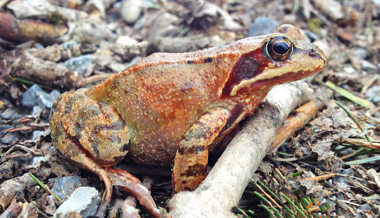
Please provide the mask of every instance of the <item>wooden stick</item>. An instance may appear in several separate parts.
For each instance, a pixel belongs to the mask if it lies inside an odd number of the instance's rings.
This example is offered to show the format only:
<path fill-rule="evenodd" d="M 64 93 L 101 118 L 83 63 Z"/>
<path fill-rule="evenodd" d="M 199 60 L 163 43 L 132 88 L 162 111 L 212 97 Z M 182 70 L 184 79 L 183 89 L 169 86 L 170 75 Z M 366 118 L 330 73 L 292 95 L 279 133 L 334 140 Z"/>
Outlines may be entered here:
<path fill-rule="evenodd" d="M 319 97 L 314 97 L 312 101 L 308 102 L 295 110 L 293 114 L 286 119 L 284 123 L 279 130 L 274 143 L 271 149 L 268 154 L 275 153 L 279 147 L 283 145 L 296 131 L 300 129 L 305 125 L 312 119 L 314 118 L 319 109 L 320 109 L 324 106 L 331 95 L 325 90 L 319 90 L 318 94 L 313 95 Z"/>
<path fill-rule="evenodd" d="M 267 97 L 267 102 L 262 104 L 257 108 L 252 116 L 246 119 L 241 129 L 233 139 L 206 178 L 197 189 L 192 192 L 182 192 L 175 194 L 169 203 L 171 209 L 170 214 L 173 217 L 237 217 L 231 212 L 231 208 L 238 204 L 243 192 L 249 181 L 249 177 L 251 177 L 271 147 L 281 124 L 295 107 L 308 100 L 309 96 L 312 91 L 306 83 L 302 81 L 298 81 L 293 83 L 274 87 Z"/>

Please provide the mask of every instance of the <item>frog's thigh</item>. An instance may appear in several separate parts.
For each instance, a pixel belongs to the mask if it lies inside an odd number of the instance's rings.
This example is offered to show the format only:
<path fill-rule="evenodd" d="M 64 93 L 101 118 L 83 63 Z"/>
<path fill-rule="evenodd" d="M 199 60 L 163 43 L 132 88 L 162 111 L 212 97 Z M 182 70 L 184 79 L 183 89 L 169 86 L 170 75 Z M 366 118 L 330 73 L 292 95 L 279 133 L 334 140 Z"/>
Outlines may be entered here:
<path fill-rule="evenodd" d="M 112 191 L 112 187 L 110 179 L 109 179 L 106 171 L 95 163 L 92 159 L 88 157 L 81 147 L 74 143 L 66 133 L 64 128 L 60 120 L 61 120 L 57 113 L 53 111 L 53 116 L 50 117 L 50 122 L 55 125 L 51 125 L 53 143 L 59 152 L 64 156 L 75 162 L 81 166 L 95 173 L 103 180 L 105 184 L 105 188 L 104 199 L 108 203 L 111 199 Z"/>
<path fill-rule="evenodd" d="M 124 122 L 116 111 L 111 107 L 104 103 L 90 99 L 88 96 L 82 94 L 72 93 L 65 93 L 60 101 L 56 106 L 60 114 L 58 122 L 62 124 L 69 139 L 90 154 L 93 160 L 98 164 L 102 166 L 111 166 L 122 160 L 127 153 L 127 147 L 129 140 L 128 130 Z"/>
<path fill-rule="evenodd" d="M 196 122 L 186 133 L 183 139 L 181 140 L 175 157 L 173 171 L 173 183 L 174 191 L 177 192 L 185 190 L 193 190 L 203 181 L 207 173 L 208 153 L 208 147 L 219 134 L 225 125 L 230 114 L 227 110 L 220 108 L 215 108 L 202 115 Z"/>

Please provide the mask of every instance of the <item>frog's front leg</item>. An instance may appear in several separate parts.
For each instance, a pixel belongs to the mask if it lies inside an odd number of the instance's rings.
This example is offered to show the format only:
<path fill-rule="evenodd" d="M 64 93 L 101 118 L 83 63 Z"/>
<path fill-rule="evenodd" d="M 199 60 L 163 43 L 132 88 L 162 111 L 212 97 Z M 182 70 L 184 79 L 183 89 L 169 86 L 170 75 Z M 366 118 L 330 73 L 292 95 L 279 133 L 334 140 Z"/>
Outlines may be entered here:
<path fill-rule="evenodd" d="M 208 147 L 219 134 L 226 124 L 228 119 L 230 116 L 230 112 L 221 108 L 215 108 L 202 115 L 186 133 L 180 143 L 174 160 L 173 175 L 173 183 L 174 191 L 177 192 L 187 190 L 193 190 L 206 178 L 209 151 Z"/>
<path fill-rule="evenodd" d="M 92 100 L 86 95 L 74 92 L 75 93 L 63 93 L 54 103 L 50 117 L 50 123 L 52 134 L 53 143 L 57 150 L 67 158 L 75 162 L 79 165 L 95 173 L 102 179 L 105 184 L 105 191 L 102 199 L 102 203 L 98 210 L 97 215 L 101 217 L 104 213 L 112 195 L 112 185 L 121 185 L 137 197 L 142 205 L 146 207 L 156 217 L 160 216 L 155 204 L 147 189 L 143 187 L 139 180 L 129 174 L 103 168 L 112 166 L 123 159 L 128 151 L 129 136 L 127 127 L 117 112 L 110 106 L 102 102 Z M 122 177 L 120 180 L 116 177 Z"/>

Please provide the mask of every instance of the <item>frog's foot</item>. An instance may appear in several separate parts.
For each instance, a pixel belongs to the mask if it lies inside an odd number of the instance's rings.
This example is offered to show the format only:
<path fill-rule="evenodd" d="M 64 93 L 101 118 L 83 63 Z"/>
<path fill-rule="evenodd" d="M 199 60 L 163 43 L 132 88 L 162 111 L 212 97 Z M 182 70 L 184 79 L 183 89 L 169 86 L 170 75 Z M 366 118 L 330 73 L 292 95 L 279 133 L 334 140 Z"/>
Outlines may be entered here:
<path fill-rule="evenodd" d="M 143 186 L 139 180 L 135 177 L 124 170 L 110 168 L 106 170 L 110 179 L 112 183 L 112 185 L 116 185 L 120 186 L 125 190 L 135 196 L 142 206 L 144 206 L 153 216 L 157 218 L 161 217 L 160 212 L 156 205 L 147 188 Z"/>
<path fill-rule="evenodd" d="M 175 157 L 173 171 L 173 175 L 172 179 L 174 191 L 177 192 L 187 190 L 193 190 L 198 187 L 201 182 L 205 179 L 207 171 L 208 155 L 208 147 L 220 133 L 226 124 L 230 114 L 227 110 L 219 108 L 215 108 L 202 115 L 196 122 L 186 133 L 182 140 L 181 140 Z"/>

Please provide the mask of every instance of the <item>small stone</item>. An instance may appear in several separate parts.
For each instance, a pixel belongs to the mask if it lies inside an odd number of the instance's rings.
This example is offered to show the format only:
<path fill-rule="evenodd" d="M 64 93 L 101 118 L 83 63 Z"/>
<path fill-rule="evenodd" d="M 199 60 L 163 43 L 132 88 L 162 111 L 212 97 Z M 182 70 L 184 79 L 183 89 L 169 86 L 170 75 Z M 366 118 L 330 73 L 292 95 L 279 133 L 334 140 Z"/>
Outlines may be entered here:
<path fill-rule="evenodd" d="M 122 5 L 120 12 L 123 19 L 127 24 L 134 24 L 141 14 L 142 12 L 142 0 L 126 0 Z"/>
<path fill-rule="evenodd" d="M 371 211 L 372 209 L 371 205 L 367 203 L 362 205 L 357 209 L 367 211 Z"/>
<path fill-rule="evenodd" d="M 44 160 L 45 156 L 37 156 L 33 157 L 33 158 L 31 162 L 31 164 L 28 164 L 32 166 L 33 166 L 39 163 L 43 160 Z"/>
<path fill-rule="evenodd" d="M 72 58 L 64 62 L 61 62 L 60 64 L 67 67 L 69 69 L 73 71 L 77 71 L 78 73 L 83 75 L 84 74 L 86 73 L 87 67 L 93 63 L 92 59 L 91 54 L 87 54 L 81 56 Z"/>
<path fill-rule="evenodd" d="M 117 43 L 123 46 L 124 47 L 130 47 L 138 43 L 137 40 L 134 39 L 128 36 L 121 36 L 116 40 L 116 44 Z"/>
<path fill-rule="evenodd" d="M 309 30 L 308 31 L 307 29 L 306 34 L 311 40 L 312 41 L 319 40 L 320 39 L 319 35 Z"/>
<path fill-rule="evenodd" d="M 1 141 L 1 143 L 9 145 L 9 144 L 13 144 L 13 142 L 17 139 L 17 135 L 14 133 L 7 133 L 6 135 L 2 137 L 0 141 Z"/>
<path fill-rule="evenodd" d="M 142 17 L 136 21 L 133 27 L 135 31 L 136 30 L 141 30 L 145 25 L 147 21 L 146 17 Z"/>
<path fill-rule="evenodd" d="M 95 188 L 91 187 L 79 187 L 79 188 L 75 190 L 69 198 L 58 208 L 53 217 L 55 218 L 58 217 L 65 217 L 66 215 L 69 211 L 73 211 L 77 212 L 83 217 L 85 217 L 94 216 L 101 200 L 99 196 L 99 193 Z"/>
<path fill-rule="evenodd" d="M 374 64 L 366 60 L 362 60 L 361 63 L 361 67 L 366 70 L 376 70 L 377 68 L 378 67 Z"/>
<path fill-rule="evenodd" d="M 365 59 L 369 57 L 370 57 L 371 54 L 370 53 L 367 49 L 361 48 L 356 48 L 352 50 L 354 56 L 360 59 Z"/>
<path fill-rule="evenodd" d="M 53 193 L 54 193 L 63 200 L 68 198 L 77 188 L 85 184 L 84 179 L 78 176 L 67 176 L 59 179 L 55 182 L 52 189 L 51 189 Z"/>
<path fill-rule="evenodd" d="M 368 98 L 372 98 L 372 101 L 376 103 L 377 104 L 379 103 L 380 99 L 380 95 L 378 94 L 380 91 L 380 87 L 379 85 L 375 85 L 366 90 L 365 94 Z"/>
<path fill-rule="evenodd" d="M 39 107 L 44 108 L 51 108 L 53 104 L 55 99 L 60 95 L 60 92 L 56 90 L 54 90 L 49 94 L 45 93 L 47 92 L 41 91 L 42 92 L 38 91 L 36 92 L 36 96 L 37 102 Z"/>
<path fill-rule="evenodd" d="M 16 112 L 15 116 L 14 114 L 11 122 L 13 125 L 18 124 L 20 124 L 20 119 L 24 118 L 24 115 L 18 114 Z"/>
<path fill-rule="evenodd" d="M 349 67 L 344 67 L 343 69 L 345 72 L 350 74 L 358 72 L 355 70 L 356 69 L 351 66 L 347 66 Z"/>
<path fill-rule="evenodd" d="M 278 25 L 277 21 L 271 18 L 267 17 L 257 17 L 254 21 L 253 25 L 250 27 L 249 32 L 247 37 L 252 37 L 262 35 L 266 35 L 272 33 L 276 29 Z"/>
<path fill-rule="evenodd" d="M 43 91 L 39 92 L 36 92 L 36 96 L 38 104 L 39 107 L 44 108 L 51 108 L 53 104 L 53 102 L 49 94 L 48 94 Z"/>
<path fill-rule="evenodd" d="M 21 100 L 21 104 L 26 107 L 32 108 L 32 107 L 37 105 L 36 93 L 37 91 L 42 92 L 44 91 L 36 84 L 34 84 L 27 90 L 22 94 Z"/>
<path fill-rule="evenodd" d="M 54 91 L 50 92 L 50 95 L 52 98 L 54 100 L 62 94 L 57 90 L 52 90 Z"/>
<path fill-rule="evenodd" d="M 1 112 L 1 118 L 7 120 L 8 120 L 12 119 L 13 115 L 17 112 L 15 110 L 11 108 L 7 108 L 2 114 Z"/>
<path fill-rule="evenodd" d="M 38 106 L 34 106 L 32 109 L 32 115 L 35 115 L 41 112 L 42 110 L 42 108 Z"/>
<path fill-rule="evenodd" d="M 373 2 L 376 6 L 377 4 L 377 7 L 380 7 L 380 0 L 372 0 L 372 4 Z"/>
<path fill-rule="evenodd" d="M 60 44 L 61 47 L 70 48 L 76 44 L 77 43 L 69 42 L 65 42 Z"/>
<path fill-rule="evenodd" d="M 45 131 L 36 130 L 34 131 L 33 132 L 32 137 L 32 141 L 36 140 L 36 139 L 41 137 L 45 132 Z"/>
<path fill-rule="evenodd" d="M 12 127 L 11 125 L 3 124 L 1 125 L 0 126 L 0 135 L 1 135 L 3 131 L 8 129 Z"/>
<path fill-rule="evenodd" d="M 130 67 L 136 63 L 142 58 L 137 56 L 135 57 L 129 62 L 128 67 Z"/>

